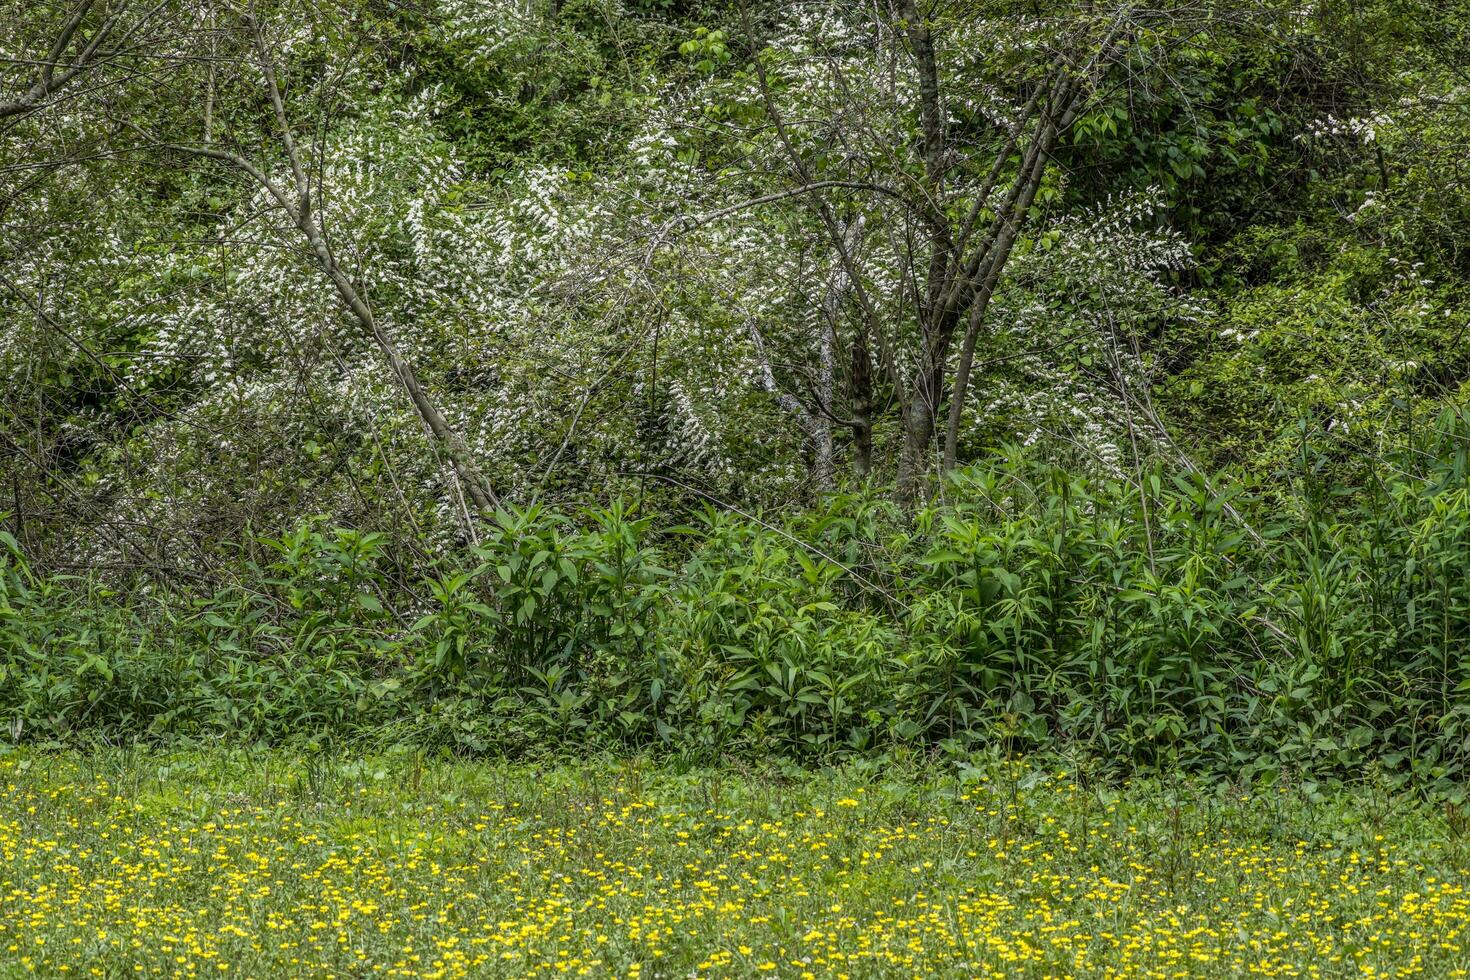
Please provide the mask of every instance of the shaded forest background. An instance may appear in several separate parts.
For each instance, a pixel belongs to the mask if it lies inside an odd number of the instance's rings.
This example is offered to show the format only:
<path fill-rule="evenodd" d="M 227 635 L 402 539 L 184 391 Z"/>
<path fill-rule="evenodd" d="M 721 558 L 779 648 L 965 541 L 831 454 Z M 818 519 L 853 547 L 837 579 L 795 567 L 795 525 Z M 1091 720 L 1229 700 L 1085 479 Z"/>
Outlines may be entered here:
<path fill-rule="evenodd" d="M 15 737 L 394 738 L 513 755 L 547 743 L 657 747 L 703 759 L 1038 749 L 1245 773 L 1374 766 L 1451 786 L 1464 771 L 1470 712 L 1470 484 L 1467 469 L 1470 10 L 1461 5 L 1375 0 L 1317 3 L 715 3 L 494 0 L 331 3 L 84 0 L 0 5 L 0 335 L 0 707 Z"/>

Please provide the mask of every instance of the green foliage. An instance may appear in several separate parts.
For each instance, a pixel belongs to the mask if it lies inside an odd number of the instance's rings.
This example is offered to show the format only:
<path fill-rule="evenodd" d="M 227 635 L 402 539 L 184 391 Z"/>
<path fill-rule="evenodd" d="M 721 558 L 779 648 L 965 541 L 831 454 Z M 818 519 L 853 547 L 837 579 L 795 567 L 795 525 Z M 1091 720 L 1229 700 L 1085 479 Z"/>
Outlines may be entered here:
<path fill-rule="evenodd" d="M 1132 479 L 1081 476 L 1017 448 L 955 477 L 941 500 L 909 519 L 880 498 L 843 497 L 781 525 L 709 509 L 689 526 L 660 526 L 620 505 L 563 516 L 539 508 L 503 512 L 480 543 L 402 580 L 390 575 L 380 534 L 310 525 L 262 544 L 270 560 L 241 566 L 242 583 L 206 595 L 113 593 L 92 580 L 35 576 L 9 536 L 0 580 L 0 711 L 21 737 L 57 738 L 90 729 L 124 737 L 217 734 L 253 739 L 398 738 L 482 753 L 533 753 L 552 745 L 650 747 L 701 763 L 730 757 L 839 758 L 908 746 L 1003 751 L 1074 746 L 1122 765 L 1275 775 L 1301 769 L 1350 771 L 1379 756 L 1392 777 L 1447 784 L 1464 776 L 1470 727 L 1470 583 L 1470 491 L 1464 423 L 1448 414 L 1434 431 L 1433 466 L 1401 460 L 1360 489 L 1342 486 L 1304 438 L 1295 481 L 1261 498 L 1228 479 L 1152 467 Z"/>
<path fill-rule="evenodd" d="M 1449 785 L 1470 774 L 1470 602 L 1464 402 L 1467 389 L 1464 3 L 1197 4 L 1162 17 L 1123 4 L 1117 57 L 1091 58 L 1092 6 L 972 2 L 931 12 L 939 103 L 924 109 L 915 30 L 875 6 L 585 1 L 400 5 L 270 0 L 252 15 L 165 5 L 108 69 L 7 122 L 0 300 L 0 488 L 17 514 L 0 543 L 0 715 L 19 739 L 220 737 L 277 742 L 370 738 L 518 756 L 560 745 L 652 749 L 694 762 L 770 757 L 805 761 L 906 752 L 1078 748 L 1124 765 L 1270 774 L 1383 762 L 1390 776 Z M 1060 136 L 1011 247 L 972 253 L 999 270 L 954 448 L 975 465 L 933 484 L 930 506 L 901 513 L 878 487 L 898 468 L 908 405 L 943 406 L 956 351 L 972 320 L 931 352 L 923 311 L 938 297 L 915 272 L 952 266 L 936 228 L 996 223 L 1039 144 L 1010 126 L 1052 64 L 1088 65 L 1085 106 Z M 402 359 L 507 506 L 474 528 L 437 440 L 425 441 L 393 368 Z M 20 43 L 6 78 L 25 83 L 65 29 L 62 10 L 12 3 Z M 297 209 L 259 189 L 229 153 L 290 190 L 293 143 L 333 262 L 299 237 Z M 397 352 L 385 353 L 331 287 L 350 279 Z M 912 371 L 933 354 L 940 384 L 919 402 Z M 259 61 L 280 77 L 279 120 Z M 694 495 L 733 505 L 690 516 Z"/>

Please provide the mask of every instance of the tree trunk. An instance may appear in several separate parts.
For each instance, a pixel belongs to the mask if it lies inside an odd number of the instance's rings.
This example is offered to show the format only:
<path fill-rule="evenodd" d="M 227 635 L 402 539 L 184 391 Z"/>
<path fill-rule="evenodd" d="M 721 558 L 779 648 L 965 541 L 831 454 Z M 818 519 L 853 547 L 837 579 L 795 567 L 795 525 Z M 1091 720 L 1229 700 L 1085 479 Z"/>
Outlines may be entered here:
<path fill-rule="evenodd" d="M 899 503 L 908 510 L 917 505 L 930 447 L 935 433 L 935 422 L 943 398 L 948 350 L 953 323 L 939 325 L 928 334 L 933 339 L 925 345 L 927 355 L 924 363 L 914 377 L 911 390 L 903 412 L 902 446 L 900 451 L 897 493 Z"/>
<path fill-rule="evenodd" d="M 853 473 L 859 481 L 867 480 L 872 471 L 872 412 L 873 408 L 872 365 L 868 350 L 866 333 L 860 328 L 855 335 L 851 350 L 851 360 L 849 380 L 850 424 L 853 442 Z"/>
<path fill-rule="evenodd" d="M 819 411 L 809 414 L 811 421 L 810 433 L 814 452 L 812 479 L 814 489 L 821 494 L 831 492 L 835 487 L 834 449 L 832 427 L 829 415 L 832 409 L 835 384 L 835 305 L 839 288 L 835 286 L 829 289 L 826 315 L 823 321 L 818 344 L 818 376 L 816 386 L 816 395 Z"/>
<path fill-rule="evenodd" d="M 977 340 L 987 312 L 1018 236 L 1045 175 L 1049 155 L 1059 133 L 1070 125 L 1076 114 L 1076 92 L 1068 95 L 1068 104 L 1062 108 L 1060 119 L 1045 116 L 1036 144 L 1028 153 L 1029 167 L 1023 165 L 1022 187 L 988 251 L 971 300 L 967 330 L 962 342 L 948 415 L 943 452 L 943 470 L 947 472 L 956 466 L 958 438 Z"/>

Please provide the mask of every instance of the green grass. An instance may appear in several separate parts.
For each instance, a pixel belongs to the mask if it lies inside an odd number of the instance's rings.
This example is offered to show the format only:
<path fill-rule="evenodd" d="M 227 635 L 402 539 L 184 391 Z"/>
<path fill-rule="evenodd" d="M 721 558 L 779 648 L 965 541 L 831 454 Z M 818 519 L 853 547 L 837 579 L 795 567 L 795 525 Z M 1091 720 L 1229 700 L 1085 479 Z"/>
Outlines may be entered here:
<path fill-rule="evenodd" d="M 1255 790 L 1182 780 L 1111 785 L 1024 763 L 979 770 L 850 768 L 794 777 L 670 771 L 638 762 L 594 761 L 543 767 L 437 762 L 401 754 L 347 760 L 240 751 L 107 751 L 86 755 L 22 751 L 0 756 L 0 975 L 91 976 L 642 976 L 1112 976 L 1462 974 L 1470 962 L 1462 935 L 1470 912 L 1470 843 L 1461 813 L 1368 788 L 1323 796 L 1300 787 Z"/>

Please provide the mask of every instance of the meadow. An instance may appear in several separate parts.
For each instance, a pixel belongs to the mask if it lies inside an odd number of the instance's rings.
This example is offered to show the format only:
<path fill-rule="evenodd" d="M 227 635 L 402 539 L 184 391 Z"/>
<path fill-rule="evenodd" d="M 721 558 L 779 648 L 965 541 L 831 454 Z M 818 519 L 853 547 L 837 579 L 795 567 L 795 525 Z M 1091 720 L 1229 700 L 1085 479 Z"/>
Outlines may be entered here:
<path fill-rule="evenodd" d="M 0 765 L 0 976 L 452 977 L 599 976 L 643 977 L 1096 976 L 1465 976 L 1470 964 L 1463 933 L 1470 915 L 1470 815 L 1395 793 L 1376 781 L 1338 789 L 1280 780 L 1273 788 L 1179 777 L 1110 781 L 1054 763 L 1015 760 L 969 767 L 851 765 L 803 773 L 687 769 L 639 760 L 591 760 L 534 766 L 440 760 L 417 751 L 357 756 L 218 749 L 6 753 Z"/>

